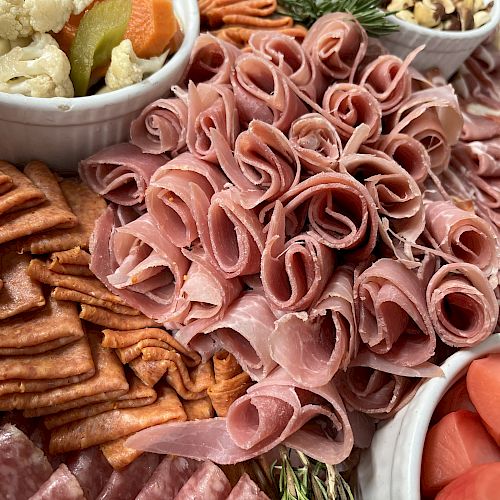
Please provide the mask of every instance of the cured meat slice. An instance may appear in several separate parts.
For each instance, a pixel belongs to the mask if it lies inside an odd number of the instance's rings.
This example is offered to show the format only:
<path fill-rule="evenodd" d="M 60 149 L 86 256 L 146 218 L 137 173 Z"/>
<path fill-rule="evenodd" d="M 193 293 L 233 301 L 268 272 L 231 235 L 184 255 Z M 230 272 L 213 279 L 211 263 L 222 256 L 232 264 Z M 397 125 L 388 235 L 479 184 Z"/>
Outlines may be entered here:
<path fill-rule="evenodd" d="M 196 40 L 191 56 L 187 71 L 186 78 L 187 82 L 192 81 L 196 84 L 203 82 L 209 82 L 215 84 L 225 84 L 230 83 L 230 74 L 236 59 L 240 55 L 240 50 L 232 44 L 206 33 L 202 33 Z"/>
<path fill-rule="evenodd" d="M 322 243 L 319 237 L 314 234 L 303 233 L 285 242 L 285 215 L 282 203 L 277 200 L 268 230 L 266 245 L 262 255 L 261 270 L 261 277 L 264 291 L 269 302 L 279 310 L 288 311 L 295 311 L 306 310 L 318 299 L 325 287 L 333 271 L 335 260 L 333 250 Z"/>
<path fill-rule="evenodd" d="M 191 153 L 198 158 L 215 163 L 217 162 L 217 154 L 211 138 L 212 130 L 215 128 L 233 150 L 235 139 L 239 132 L 239 119 L 234 95 L 230 86 L 201 83 L 197 86 L 191 82 L 188 92 L 189 109 L 187 131 L 187 145 Z"/>
<path fill-rule="evenodd" d="M 227 180 L 218 167 L 196 158 L 191 153 L 184 153 L 166 164 L 157 171 L 151 180 L 146 197 L 147 208 L 153 219 L 160 224 L 168 227 L 168 238 L 178 247 L 186 247 L 190 245 L 207 230 L 207 216 L 209 204 L 213 194 L 222 190 Z"/>
<path fill-rule="evenodd" d="M 43 452 L 32 443 L 24 433 L 12 425 L 7 424 L 0 428 L 0 497 L 7 499 L 26 500 L 39 489 L 42 484 L 49 478 L 52 473 L 52 468 L 49 463 Z"/>
<path fill-rule="evenodd" d="M 498 319 L 498 303 L 493 289 L 486 277 L 477 266 L 465 263 L 443 265 L 431 279 L 428 285 L 426 294 L 428 307 L 431 318 L 437 333 L 444 342 L 455 347 L 469 347 L 482 341 L 495 331 Z"/>
<path fill-rule="evenodd" d="M 375 97 L 366 89 L 359 85 L 348 83 L 335 83 L 327 89 L 323 97 L 322 108 L 331 116 L 331 120 L 335 128 L 342 139 L 347 140 L 352 136 L 354 131 L 360 124 L 366 124 L 369 128 L 365 142 L 369 143 L 377 140 L 380 136 L 382 128 L 382 111 L 379 103 Z"/>
<path fill-rule="evenodd" d="M 138 147 L 128 143 L 123 143 L 108 147 L 80 162 L 79 171 L 82 180 L 95 192 L 109 200 L 120 205 L 132 206 L 141 211 L 143 207 L 145 192 L 152 175 L 166 161 L 164 156 L 143 153 Z"/>
<path fill-rule="evenodd" d="M 53 472 L 50 477 L 30 499 L 31 500 L 53 500 L 57 499 L 72 500 L 86 500 L 82 489 L 76 477 L 70 472 L 65 464 L 61 464 L 57 470 Z"/>
<path fill-rule="evenodd" d="M 262 30 L 254 33 L 249 40 L 249 47 L 254 53 L 267 58 L 273 62 L 283 73 L 287 75 L 294 84 L 312 100 L 316 102 L 318 95 L 322 94 L 326 85 L 324 78 L 318 68 L 312 61 L 309 55 L 306 54 L 302 46 L 297 40 L 292 37 L 279 32 Z"/>
<path fill-rule="evenodd" d="M 136 498 L 136 500 L 157 500 L 174 499 L 179 491 L 197 469 L 199 466 L 199 462 L 178 456 L 167 456 L 161 462 L 153 473 Z"/>
<path fill-rule="evenodd" d="M 140 408 L 130 408 L 115 410 L 90 417 L 80 421 L 70 423 L 56 429 L 52 432 L 50 444 L 50 453 L 55 454 L 62 453 L 73 450 L 84 449 L 99 444 L 105 443 L 131 434 L 145 428 L 167 422 L 180 421 L 186 421 L 186 416 L 182 406 L 175 392 L 169 388 L 161 388 L 158 392 L 158 400 L 151 405 Z"/>
<path fill-rule="evenodd" d="M 337 12 L 332 14 L 326 14 L 316 21 L 307 34 L 302 45 L 305 52 L 311 57 L 312 61 L 329 80 L 341 80 L 348 79 L 352 81 L 355 73 L 367 50 L 368 38 L 365 31 L 351 14 Z"/>
<path fill-rule="evenodd" d="M 43 353 L 63 346 L 81 338 L 84 334 L 75 304 L 60 302 L 51 298 L 43 308 L 5 320 L 0 323 L 0 355 L 29 355 Z"/>
<path fill-rule="evenodd" d="M 231 485 L 222 470 L 210 461 L 206 461 L 194 473 L 184 485 L 175 497 L 176 500 L 190 500 L 196 498 L 209 498 L 215 500 L 222 500 L 226 499 L 231 491 Z"/>
<path fill-rule="evenodd" d="M 327 384 L 339 369 L 345 370 L 350 362 L 356 355 L 359 342 L 354 308 L 353 285 L 353 271 L 351 267 L 341 266 L 335 270 L 320 299 L 311 307 L 310 311 L 284 315 L 276 322 L 270 341 L 272 358 L 297 382 L 308 387 L 315 387 Z"/>
<path fill-rule="evenodd" d="M 240 478 L 227 498 L 227 500 L 268 500 L 269 498 L 255 483 L 248 475 L 249 474 L 244 473 Z"/>
<path fill-rule="evenodd" d="M 342 151 L 342 142 L 335 127 L 324 117 L 317 113 L 311 113 L 301 116 L 291 124 L 289 135 L 289 140 L 292 147 L 296 152 L 303 167 L 309 172 L 313 174 L 325 171 L 336 170 L 337 163 Z"/>
<path fill-rule="evenodd" d="M 375 203 L 365 187 L 349 174 L 331 172 L 317 174 L 299 183 L 281 198 L 285 211 L 287 235 L 297 235 L 302 231 L 306 217 L 308 217 L 311 231 L 319 237 L 319 241 L 331 248 L 345 250 L 347 255 L 355 259 L 364 259 L 371 254 L 376 242 L 378 221 Z"/>
<path fill-rule="evenodd" d="M 28 268 L 30 261 L 30 256 L 12 252 L 0 254 L 0 275 L 4 284 L 0 292 L 0 320 L 13 317 L 24 312 L 40 308 L 45 305 L 45 299 L 40 284 L 32 280 L 28 273 Z"/>
<path fill-rule="evenodd" d="M 186 102 L 178 96 L 166 99 L 159 99 L 145 107 L 141 113 L 136 119 L 132 121 L 130 128 L 130 137 L 131 143 L 140 148 L 143 153 L 158 154 L 166 153 L 174 157 L 183 152 L 186 148 L 186 140 L 188 116 L 188 110 Z"/>
<path fill-rule="evenodd" d="M 250 388 L 247 394 L 234 402 L 226 418 L 219 418 L 152 427 L 133 436 L 126 442 L 129 446 L 144 450 L 181 455 L 202 460 L 209 460 L 221 464 L 231 464 L 243 461 L 264 453 L 281 443 L 296 449 L 315 459 L 331 464 L 339 463 L 350 454 L 353 444 L 353 435 L 343 403 L 333 384 L 310 390 L 293 383 L 283 370 L 277 369 L 264 380 Z"/>
<path fill-rule="evenodd" d="M 148 481 L 160 462 L 160 457 L 155 454 L 145 453 L 124 469 L 119 471 L 114 470 L 107 482 L 97 498 L 99 500 L 134 500 L 144 486 Z"/>
<path fill-rule="evenodd" d="M 435 333 L 427 309 L 423 287 L 416 274 L 405 267 L 401 262 L 389 259 L 379 259 L 355 280 L 354 292 L 359 321 L 359 335 L 365 347 L 395 365 L 413 367 L 425 362 L 434 354 L 436 343 Z"/>
<path fill-rule="evenodd" d="M 291 88 L 286 75 L 269 60 L 255 54 L 243 54 L 236 60 L 231 77 L 231 81 L 241 122 L 246 128 L 253 119 L 257 119 L 273 125 L 283 132 L 287 132 L 292 122 L 299 116 L 303 115 L 306 111 L 306 107 Z"/>

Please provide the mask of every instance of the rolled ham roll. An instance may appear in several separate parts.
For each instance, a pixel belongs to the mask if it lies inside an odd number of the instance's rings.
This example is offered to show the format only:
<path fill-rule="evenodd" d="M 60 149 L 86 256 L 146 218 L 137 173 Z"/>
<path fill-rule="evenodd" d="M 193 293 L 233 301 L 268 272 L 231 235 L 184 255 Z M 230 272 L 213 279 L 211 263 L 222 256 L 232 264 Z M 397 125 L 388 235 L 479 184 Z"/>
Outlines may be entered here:
<path fill-rule="evenodd" d="M 448 264 L 440 268 L 430 281 L 426 293 L 427 304 L 436 332 L 446 344 L 456 347 L 470 347 L 480 342 L 493 333 L 497 325 L 499 310 L 498 303 L 493 289 L 483 272 L 476 265 L 461 263 L 459 264 Z"/>
<path fill-rule="evenodd" d="M 226 84 L 230 82 L 230 74 L 236 59 L 241 53 L 239 49 L 232 44 L 215 37 L 208 33 L 202 33 L 196 40 L 191 56 L 185 78 L 186 83 L 192 81 L 196 84 L 203 82 L 207 82 L 215 84 Z"/>
<path fill-rule="evenodd" d="M 489 277 L 494 275 L 498 272 L 499 260 L 498 241 L 493 227 L 485 220 L 472 212 L 460 209 L 451 202 L 444 201 L 442 202 L 431 202 L 426 205 L 426 226 L 430 234 L 434 239 L 441 250 L 459 261 L 476 265 Z"/>
<path fill-rule="evenodd" d="M 128 143 L 123 143 L 108 147 L 80 162 L 79 167 L 79 173 L 82 179 L 94 192 L 119 205 L 132 206 L 142 212 L 146 189 L 152 176 L 157 169 L 165 163 L 165 158 L 161 156 L 145 154 L 137 147 Z"/>
<path fill-rule="evenodd" d="M 251 54 L 243 54 L 236 60 L 233 72 L 231 74 L 231 79 L 241 123 L 246 128 L 253 119 L 257 119 L 273 125 L 283 132 L 287 132 L 292 122 L 298 117 L 306 113 L 306 107 L 300 99 L 292 90 L 284 73 L 265 57 L 250 53 Z"/>
<path fill-rule="evenodd" d="M 215 193 L 222 190 L 227 180 L 218 167 L 196 158 L 190 153 L 183 153 L 157 170 L 151 181 L 146 194 L 146 204 L 148 212 L 160 227 L 165 227 L 167 237 L 179 248 L 190 246 L 207 228 L 207 217 L 210 200 Z"/>
<path fill-rule="evenodd" d="M 263 381 L 251 387 L 247 394 L 234 402 L 226 418 L 220 418 L 157 426 L 140 432 L 128 439 L 127 446 L 159 453 L 168 453 L 203 460 L 208 459 L 220 464 L 233 464 L 258 456 L 281 443 L 298 450 L 315 459 L 330 464 L 338 464 L 348 457 L 353 447 L 353 434 L 344 405 L 334 385 L 330 384 L 311 390 L 294 383 L 283 370 L 277 369 Z"/>
<path fill-rule="evenodd" d="M 308 313 L 304 312 L 284 315 L 276 322 L 270 341 L 272 358 L 284 368 L 293 380 L 307 387 L 317 387 L 328 383 L 339 369 L 346 369 L 351 359 L 356 356 L 359 340 L 358 341 L 353 294 L 353 271 L 351 267 L 342 266 L 335 271 L 321 297 Z"/>
<path fill-rule="evenodd" d="M 365 347 L 395 366 L 412 367 L 424 363 L 434 354 L 436 343 L 435 333 L 427 309 L 423 287 L 416 274 L 409 270 L 399 261 L 384 258 L 377 261 L 359 276 L 355 281 L 354 290 L 358 319 L 358 329 L 361 340 Z"/>
<path fill-rule="evenodd" d="M 186 149 L 186 139 L 188 116 L 188 111 L 187 104 L 181 99 L 177 97 L 165 99 L 159 99 L 148 105 L 144 109 L 138 117 L 132 121 L 130 129 L 130 141 L 137 146 L 145 153 L 157 154 L 166 153 L 173 157 L 175 157 Z"/>
<path fill-rule="evenodd" d="M 332 122 L 341 138 L 347 140 L 352 136 L 355 129 L 362 124 L 366 124 L 369 128 L 365 142 L 369 143 L 377 140 L 380 136 L 382 128 L 382 111 L 379 103 L 373 95 L 367 90 L 359 85 L 347 83 L 336 83 L 329 87 L 324 94 L 322 106 L 327 113 L 331 115 Z"/>
<path fill-rule="evenodd" d="M 289 134 L 289 140 L 292 147 L 298 155 L 302 165 L 306 170 L 312 174 L 327 171 L 336 170 L 339 158 L 342 152 L 342 143 L 337 131 L 333 125 L 324 117 L 317 113 L 311 113 L 303 116 L 294 121 L 291 126 Z"/>
<path fill-rule="evenodd" d="M 285 217 L 283 205 L 277 200 L 268 230 L 266 244 L 262 255 L 261 268 L 261 278 L 265 294 L 270 303 L 280 310 L 287 311 L 299 311 L 306 310 L 317 300 L 324 289 L 333 271 L 335 262 L 333 250 L 320 242 L 316 235 L 303 233 L 287 241 L 285 239 Z"/>
<path fill-rule="evenodd" d="M 337 12 L 323 16 L 313 24 L 305 38 L 302 46 L 306 54 L 310 56 L 313 62 L 329 80 L 344 80 L 348 78 L 351 82 L 358 67 L 366 52 L 368 39 L 366 32 L 351 14 Z"/>
<path fill-rule="evenodd" d="M 302 46 L 295 38 L 273 31 L 259 31 L 250 36 L 249 45 L 252 51 L 257 54 L 267 58 L 273 62 L 280 70 L 284 72 L 297 87 L 313 101 L 317 101 L 317 97 L 324 91 L 325 86 L 325 80 L 318 67 L 312 61 L 309 55 L 306 54 Z"/>
<path fill-rule="evenodd" d="M 212 162 L 217 162 L 217 155 L 211 137 L 211 129 L 217 130 L 227 142 L 229 146 L 233 149 L 235 139 L 239 131 L 239 120 L 234 95 L 229 86 L 202 83 L 197 86 L 190 82 L 188 96 L 189 108 L 187 134 L 187 145 L 191 153 L 198 158 Z"/>
<path fill-rule="evenodd" d="M 315 233 L 323 244 L 337 250 L 345 250 L 348 257 L 355 259 L 364 259 L 371 254 L 376 242 L 378 222 L 376 205 L 365 187 L 350 175 L 342 173 L 331 172 L 317 174 L 301 182 L 287 193 L 280 200 L 284 206 L 286 221 L 286 234 L 295 236 L 302 231 L 305 219 L 308 216 L 311 231 Z"/>

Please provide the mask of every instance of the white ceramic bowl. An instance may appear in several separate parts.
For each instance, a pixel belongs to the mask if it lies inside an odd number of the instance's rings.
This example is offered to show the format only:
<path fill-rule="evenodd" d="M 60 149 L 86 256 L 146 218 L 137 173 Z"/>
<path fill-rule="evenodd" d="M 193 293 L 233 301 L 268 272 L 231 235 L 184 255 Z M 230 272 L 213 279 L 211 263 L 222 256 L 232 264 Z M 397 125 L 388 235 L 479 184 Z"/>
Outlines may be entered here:
<path fill-rule="evenodd" d="M 362 500 L 420 500 L 420 476 L 423 447 L 430 420 L 437 405 L 449 388 L 466 373 L 467 368 L 474 359 L 482 357 L 489 353 L 500 352 L 500 333 L 496 333 L 474 348 L 459 351 L 446 360 L 441 367 L 445 377 L 434 378 L 424 383 L 410 403 L 391 420 L 381 424 L 374 437 L 371 447 L 363 453 L 357 472 L 360 491 Z"/>
<path fill-rule="evenodd" d="M 412 65 L 422 72 L 438 67 L 447 79 L 454 73 L 474 50 L 496 27 L 500 22 L 500 0 L 495 0 L 491 12 L 491 18 L 489 22 L 479 28 L 466 31 L 441 31 L 420 26 L 401 20 L 393 15 L 387 18 L 399 26 L 399 31 L 380 39 L 383 44 L 390 52 L 402 58 L 406 57 L 412 50 L 422 45 L 426 46 L 425 50 L 418 55 Z"/>
<path fill-rule="evenodd" d="M 43 160 L 58 171 L 71 171 L 76 169 L 77 162 L 108 145 L 126 140 L 128 136 L 130 123 L 148 103 L 169 93 L 171 86 L 179 81 L 187 65 L 194 44 L 199 32 L 199 12 L 196 0 L 173 0 L 175 12 L 183 28 L 184 38 L 182 45 L 169 61 L 158 71 L 140 83 L 105 94 L 74 98 L 37 98 L 11 94 L 0 93 L 0 159 L 16 163 L 22 163 L 34 159 Z"/>

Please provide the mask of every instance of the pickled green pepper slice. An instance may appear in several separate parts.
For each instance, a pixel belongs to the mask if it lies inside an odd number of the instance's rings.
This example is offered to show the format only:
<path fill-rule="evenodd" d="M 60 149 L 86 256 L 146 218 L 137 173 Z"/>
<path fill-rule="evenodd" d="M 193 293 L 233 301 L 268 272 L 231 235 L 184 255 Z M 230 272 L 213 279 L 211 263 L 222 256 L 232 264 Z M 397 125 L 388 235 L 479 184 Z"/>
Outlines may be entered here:
<path fill-rule="evenodd" d="M 131 12 L 132 0 L 104 0 L 95 5 L 83 16 L 70 49 L 71 78 L 75 92 L 75 96 L 85 96 L 88 90 L 92 70 L 110 62 L 112 49 L 120 43 L 127 28 Z"/>

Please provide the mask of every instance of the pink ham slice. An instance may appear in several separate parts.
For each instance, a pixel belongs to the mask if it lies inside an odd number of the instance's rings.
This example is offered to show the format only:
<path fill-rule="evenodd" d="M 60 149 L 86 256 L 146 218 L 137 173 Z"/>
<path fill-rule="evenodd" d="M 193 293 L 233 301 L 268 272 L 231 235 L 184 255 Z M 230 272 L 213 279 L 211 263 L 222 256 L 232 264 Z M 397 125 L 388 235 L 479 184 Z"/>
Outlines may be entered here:
<path fill-rule="evenodd" d="M 166 160 L 163 156 L 144 154 L 138 147 L 128 143 L 124 143 L 108 147 L 80 162 L 79 171 L 82 180 L 95 192 L 103 196 L 110 201 L 120 205 L 132 206 L 142 209 L 146 189 L 153 174 Z"/>
<path fill-rule="evenodd" d="M 493 333 L 497 325 L 499 309 L 494 290 L 481 270 L 475 265 L 463 263 L 446 265 L 440 268 L 430 281 L 426 291 L 427 304 L 436 332 L 444 342 L 455 347 L 470 347 L 480 342 Z"/>
<path fill-rule="evenodd" d="M 300 159 L 302 165 L 309 173 L 313 174 L 325 171 L 336 170 L 339 158 L 342 152 L 342 142 L 335 127 L 324 117 L 317 113 L 311 113 L 300 117 L 292 123 L 289 134 L 289 140 L 292 147 L 297 153 Z"/>
<path fill-rule="evenodd" d="M 322 16 L 311 28 L 305 38 L 302 46 L 306 54 L 310 56 L 313 62 L 329 80 L 337 80 L 352 79 L 358 67 L 366 52 L 368 39 L 366 32 L 350 14 L 344 13 L 335 13 Z"/>
<path fill-rule="evenodd" d="M 280 310 L 285 311 L 297 311 L 306 310 L 317 300 L 324 289 L 333 271 L 335 260 L 333 250 L 320 242 L 318 237 L 314 234 L 302 233 L 286 242 L 285 235 L 285 215 L 282 203 L 277 200 L 268 230 L 266 244 L 262 255 L 261 270 L 261 278 L 265 293 L 270 303 Z"/>
<path fill-rule="evenodd" d="M 194 473 L 184 485 L 175 497 L 175 500 L 195 500 L 200 499 L 221 500 L 225 500 L 231 491 L 231 485 L 222 470 L 210 461 L 206 461 Z"/>
<path fill-rule="evenodd" d="M 380 136 L 382 128 L 382 111 L 379 103 L 375 97 L 366 89 L 359 85 L 348 83 L 335 83 L 327 89 L 323 97 L 322 108 L 331 116 L 331 120 L 341 138 L 347 140 L 351 137 L 355 129 L 361 124 L 365 124 L 369 127 L 369 131 L 365 140 L 368 143 L 376 141 Z"/>
<path fill-rule="evenodd" d="M 253 52 L 269 59 L 284 73 L 285 73 L 296 86 L 313 101 L 317 101 L 318 95 L 321 95 L 325 88 L 325 80 L 319 69 L 305 52 L 301 44 L 294 38 L 278 32 L 261 30 L 254 33 L 249 40 L 249 46 Z"/>
<path fill-rule="evenodd" d="M 134 500 L 146 484 L 156 469 L 161 460 L 159 455 L 146 453 L 137 458 L 129 465 L 125 469 L 118 471 L 114 470 L 109 479 L 100 493 L 97 500 Z"/>
<path fill-rule="evenodd" d="M 186 103 L 181 99 L 176 97 L 165 99 L 159 99 L 145 107 L 139 116 L 131 123 L 130 134 L 131 142 L 137 146 L 145 153 L 158 154 L 165 153 L 175 157 L 186 149 L 186 142 L 188 115 L 188 109 Z"/>
<path fill-rule="evenodd" d="M 239 119 L 233 92 L 229 86 L 201 83 L 197 86 L 193 83 L 189 83 L 188 97 L 189 107 L 187 131 L 187 145 L 191 153 L 198 158 L 217 163 L 217 156 L 211 135 L 213 129 L 218 131 L 233 150 L 235 139 L 239 132 Z"/>
<path fill-rule="evenodd" d="M 334 385 L 330 384 L 312 390 L 308 390 L 294 383 L 283 370 L 277 369 L 264 380 L 251 387 L 246 394 L 233 403 L 226 418 L 219 418 L 164 425 L 149 428 L 136 434 L 127 440 L 127 445 L 139 449 L 181 455 L 222 464 L 237 463 L 260 455 L 281 443 L 298 450 L 315 459 L 331 464 L 341 463 L 350 453 L 353 446 L 353 435 L 344 405 Z"/>
<path fill-rule="evenodd" d="M 61 464 L 59 467 L 30 499 L 31 500 L 86 500 L 84 493 L 76 477 L 70 472 L 65 464 Z"/>
<path fill-rule="evenodd" d="M 196 40 L 194 47 L 192 51 L 186 75 L 186 82 L 192 81 L 196 84 L 203 82 L 209 82 L 215 84 L 226 84 L 230 82 L 230 74 L 236 59 L 240 53 L 239 49 L 233 45 L 211 35 L 207 33 L 202 33 Z"/>
<path fill-rule="evenodd" d="M 427 309 L 425 298 L 425 292 L 417 275 L 405 267 L 401 262 L 384 258 L 377 261 L 355 280 L 354 290 L 359 320 L 358 330 L 362 342 L 366 348 L 396 366 L 415 366 L 425 362 L 434 354 L 436 343 L 435 333 Z"/>
<path fill-rule="evenodd" d="M 137 496 L 135 500 L 173 500 L 184 485 L 189 479 L 199 466 L 199 462 L 181 457 L 167 456 L 161 462 L 155 470 Z"/>
<path fill-rule="evenodd" d="M 293 188 L 281 198 L 285 211 L 287 235 L 298 235 L 302 230 L 307 216 L 310 224 L 310 230 L 319 236 L 319 241 L 336 250 L 346 250 L 345 254 L 354 259 L 362 260 L 371 254 L 376 242 L 378 221 L 375 203 L 365 187 L 350 175 L 342 173 L 318 173 L 306 179 Z"/>
<path fill-rule="evenodd" d="M 186 247 L 192 244 L 203 232 L 208 230 L 207 219 L 209 204 L 213 194 L 222 190 L 227 180 L 218 167 L 198 159 L 190 153 L 183 153 L 158 169 L 152 178 L 146 194 L 146 207 L 152 218 L 160 225 L 168 228 L 167 237 L 179 248 Z"/>
<path fill-rule="evenodd" d="M 310 311 L 284 315 L 275 324 L 274 331 L 270 339 L 272 357 L 296 382 L 308 387 L 315 387 L 327 384 L 339 369 L 346 369 L 350 361 L 356 355 L 359 341 L 357 333 L 353 293 L 353 271 L 351 267 L 342 266 L 335 271 L 322 296 Z"/>
<path fill-rule="evenodd" d="M 297 95 L 292 91 L 286 75 L 268 59 L 255 54 L 242 54 L 235 62 L 234 70 L 231 74 L 231 80 L 242 125 L 247 127 L 254 118 L 273 125 L 283 132 L 287 132 L 292 122 L 299 116 L 303 115 L 306 111 L 306 107 Z"/>
<path fill-rule="evenodd" d="M 32 496 L 52 474 L 52 468 L 43 452 L 32 443 L 27 436 L 13 425 L 6 424 L 0 428 L 0 497 L 4 499 L 25 500 Z"/>
<path fill-rule="evenodd" d="M 255 483 L 248 475 L 249 474 L 244 473 L 240 478 L 227 498 L 227 500 L 269 500 L 269 498 Z"/>
<path fill-rule="evenodd" d="M 272 310 L 261 292 L 244 292 L 229 308 L 222 319 L 208 328 L 207 331 L 218 346 L 233 354 L 245 372 L 249 374 L 253 380 L 263 380 L 275 368 L 276 364 L 271 357 L 270 350 L 270 340 L 276 318 Z"/>

